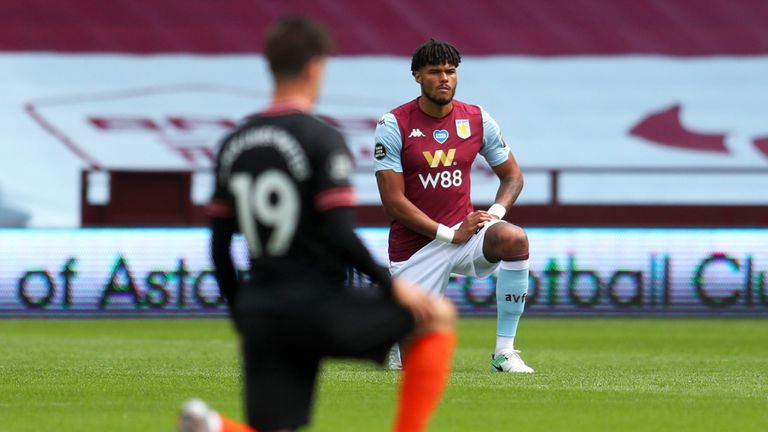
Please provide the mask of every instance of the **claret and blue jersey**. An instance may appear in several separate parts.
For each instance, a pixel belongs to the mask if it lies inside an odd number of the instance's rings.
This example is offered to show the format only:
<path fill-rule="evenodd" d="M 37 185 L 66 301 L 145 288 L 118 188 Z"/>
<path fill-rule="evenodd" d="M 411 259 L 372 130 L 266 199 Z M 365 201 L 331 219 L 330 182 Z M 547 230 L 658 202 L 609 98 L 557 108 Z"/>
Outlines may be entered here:
<path fill-rule="evenodd" d="M 378 122 L 375 134 L 374 165 L 376 171 L 392 170 L 403 174 L 405 195 L 412 203 L 432 219 L 447 226 L 452 226 L 460 222 L 472 211 L 470 179 L 471 166 L 477 155 L 481 154 L 492 167 L 507 161 L 510 152 L 502 138 L 499 127 L 495 120 L 481 107 L 452 100 L 452 112 L 441 118 L 434 118 L 422 112 L 416 99 L 385 114 Z M 389 242 L 390 261 L 404 261 L 433 239 L 416 233 L 394 220 L 391 227 Z"/>

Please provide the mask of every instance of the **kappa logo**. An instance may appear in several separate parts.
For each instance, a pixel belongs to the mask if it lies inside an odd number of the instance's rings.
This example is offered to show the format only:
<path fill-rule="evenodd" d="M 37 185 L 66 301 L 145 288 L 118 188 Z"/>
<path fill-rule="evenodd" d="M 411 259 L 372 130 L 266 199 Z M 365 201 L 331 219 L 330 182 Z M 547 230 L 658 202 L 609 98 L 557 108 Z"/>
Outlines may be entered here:
<path fill-rule="evenodd" d="M 442 150 L 436 150 L 434 154 L 427 151 L 423 152 L 424 157 L 431 168 L 437 168 L 442 162 L 442 165 L 447 167 L 452 165 L 455 155 L 456 149 L 449 149 L 447 153 Z"/>
<path fill-rule="evenodd" d="M 410 132 L 409 138 L 419 137 L 423 137 L 426 135 L 419 130 L 421 129 L 415 128 L 416 129 L 412 129 L 411 134 Z"/>

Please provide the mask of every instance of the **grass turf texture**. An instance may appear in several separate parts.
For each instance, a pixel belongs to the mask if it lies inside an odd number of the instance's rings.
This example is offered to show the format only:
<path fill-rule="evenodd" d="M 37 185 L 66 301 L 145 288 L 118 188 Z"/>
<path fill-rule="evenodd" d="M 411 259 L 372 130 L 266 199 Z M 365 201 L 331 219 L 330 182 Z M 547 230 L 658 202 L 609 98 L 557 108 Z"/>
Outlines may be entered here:
<path fill-rule="evenodd" d="M 437 431 L 722 431 L 764 431 L 768 423 L 768 324 L 765 320 L 707 319 L 558 319 L 524 318 L 518 344 L 525 349 L 524 359 L 538 371 L 533 376 L 489 372 L 489 358 L 496 321 L 489 319 L 462 319 L 459 326 L 460 336 L 450 387 L 430 429 Z M 97 320 L 75 321 L 0 320 L 0 431 L 174 431 L 177 405 L 188 397 L 199 396 L 235 418 L 241 418 L 240 377 L 236 338 L 225 320 Z M 394 384 L 398 375 L 361 362 L 335 361 L 326 364 L 319 387 L 319 399 L 315 408 L 313 431 L 388 431 L 395 402 Z"/>

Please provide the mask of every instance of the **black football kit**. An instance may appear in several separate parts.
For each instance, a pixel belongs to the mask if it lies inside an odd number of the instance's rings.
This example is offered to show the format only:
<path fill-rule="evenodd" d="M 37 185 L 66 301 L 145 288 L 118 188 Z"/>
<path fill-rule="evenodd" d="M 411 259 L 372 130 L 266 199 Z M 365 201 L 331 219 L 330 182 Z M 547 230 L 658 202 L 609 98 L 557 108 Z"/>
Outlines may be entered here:
<path fill-rule="evenodd" d="M 319 361 L 325 357 L 353 357 L 383 362 L 391 345 L 414 329 L 413 315 L 393 300 L 388 270 L 376 264 L 354 231 L 354 191 L 349 179 L 354 167 L 341 133 L 317 118 L 300 110 L 269 111 L 250 118 L 224 139 L 217 154 L 215 192 L 209 208 L 212 232 L 212 255 L 221 291 L 228 300 L 233 318 L 242 337 L 244 361 L 248 423 L 259 430 L 294 429 L 308 423 Z M 239 285 L 230 252 L 232 235 L 239 230 L 248 245 L 250 259 L 249 280 Z M 367 276 L 382 289 L 380 295 L 373 296 L 345 287 L 344 280 L 350 266 Z"/>

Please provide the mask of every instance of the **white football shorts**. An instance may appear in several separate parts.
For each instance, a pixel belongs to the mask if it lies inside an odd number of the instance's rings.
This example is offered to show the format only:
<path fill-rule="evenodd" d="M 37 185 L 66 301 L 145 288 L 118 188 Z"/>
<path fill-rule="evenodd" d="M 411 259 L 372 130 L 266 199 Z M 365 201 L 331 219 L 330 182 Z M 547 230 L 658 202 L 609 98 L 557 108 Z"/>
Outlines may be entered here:
<path fill-rule="evenodd" d="M 492 274 L 498 267 L 501 262 L 491 263 L 483 256 L 483 245 L 485 235 L 489 227 L 502 220 L 492 220 L 485 224 L 481 230 L 468 239 L 465 243 L 459 244 L 446 243 L 438 240 L 433 240 L 405 261 L 397 262 L 390 262 L 390 274 L 395 278 L 401 278 L 406 281 L 417 284 L 435 296 L 443 295 L 447 286 L 451 273 L 474 277 L 483 278 Z M 456 228 L 461 224 L 458 224 L 452 228 Z"/>

